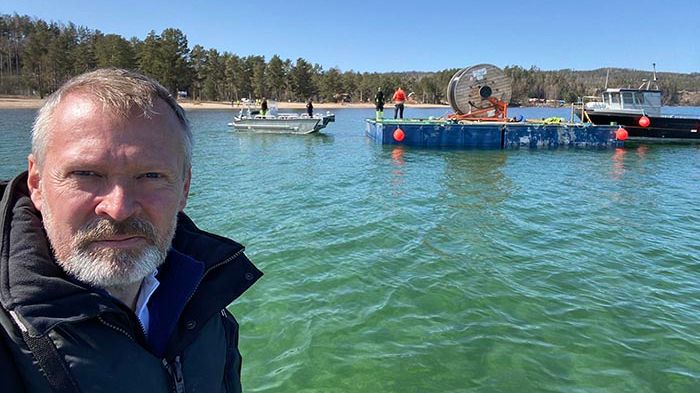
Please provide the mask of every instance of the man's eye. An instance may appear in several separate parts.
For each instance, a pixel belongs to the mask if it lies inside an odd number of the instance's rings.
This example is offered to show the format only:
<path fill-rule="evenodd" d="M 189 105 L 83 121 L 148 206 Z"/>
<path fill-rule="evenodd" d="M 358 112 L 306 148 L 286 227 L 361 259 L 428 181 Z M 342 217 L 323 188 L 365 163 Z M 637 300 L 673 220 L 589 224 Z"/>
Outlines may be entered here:
<path fill-rule="evenodd" d="M 148 173 L 144 173 L 146 174 L 142 175 L 143 178 L 154 179 L 158 179 L 164 177 L 159 173 L 150 172 Z"/>
<path fill-rule="evenodd" d="M 99 176 L 98 175 L 96 172 L 83 170 L 79 170 L 71 172 L 72 175 L 80 177 Z"/>

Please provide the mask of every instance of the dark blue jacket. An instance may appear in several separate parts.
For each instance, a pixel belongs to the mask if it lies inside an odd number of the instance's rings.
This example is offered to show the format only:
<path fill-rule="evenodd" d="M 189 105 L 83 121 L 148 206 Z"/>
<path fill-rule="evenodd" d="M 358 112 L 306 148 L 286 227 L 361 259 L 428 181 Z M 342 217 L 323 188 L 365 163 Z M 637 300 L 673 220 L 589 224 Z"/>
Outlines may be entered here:
<path fill-rule="evenodd" d="M 28 196 L 26 172 L 7 183 L 0 184 L 0 305 L 0 384 L 3 392 L 50 392 L 49 378 L 45 377 L 38 364 L 36 351 L 32 352 L 26 343 L 33 339 L 48 337 L 56 352 L 49 357 L 65 367 L 69 383 L 81 392 L 241 392 L 240 374 L 241 358 L 238 348 L 238 323 L 225 308 L 263 275 L 245 256 L 241 245 L 229 239 L 202 231 L 184 214 L 180 213 L 171 252 L 157 275 L 161 283 L 149 302 L 151 322 L 148 339 L 135 314 L 122 303 L 103 292 L 71 279 L 54 262 L 40 217 Z"/>

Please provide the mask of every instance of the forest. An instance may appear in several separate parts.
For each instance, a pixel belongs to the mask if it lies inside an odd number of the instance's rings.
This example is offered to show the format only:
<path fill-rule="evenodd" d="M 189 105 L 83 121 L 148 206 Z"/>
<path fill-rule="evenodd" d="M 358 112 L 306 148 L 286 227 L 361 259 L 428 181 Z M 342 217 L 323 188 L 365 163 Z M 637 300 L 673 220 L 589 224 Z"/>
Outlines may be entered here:
<path fill-rule="evenodd" d="M 115 67 L 135 70 L 153 77 L 175 94 L 199 101 L 236 101 L 241 99 L 266 97 L 280 101 L 304 101 L 310 97 L 320 102 L 344 101 L 361 102 L 371 101 L 378 87 L 389 93 L 402 86 L 416 103 L 446 103 L 446 88 L 456 68 L 430 72 L 395 72 L 373 73 L 324 67 L 301 57 L 293 60 L 274 55 L 268 59 L 259 55 L 243 56 L 197 45 L 190 47 L 185 33 L 176 28 L 168 28 L 159 33 L 152 31 L 143 39 L 136 37 L 126 38 L 70 23 L 49 22 L 24 15 L 0 15 L 0 95 L 12 95 L 44 97 L 55 90 L 70 77 L 96 68 Z M 541 70 L 535 66 L 525 68 L 515 65 L 502 68 L 512 81 L 512 104 L 527 104 L 529 98 L 574 102 L 584 96 L 598 95 L 608 78 L 608 87 L 638 87 L 644 79 L 651 79 L 651 71 L 611 68 L 582 71 L 568 69 L 552 71 Z M 664 105 L 700 105 L 700 73 L 694 72 L 689 74 L 658 72 L 658 86 L 663 92 Z"/>

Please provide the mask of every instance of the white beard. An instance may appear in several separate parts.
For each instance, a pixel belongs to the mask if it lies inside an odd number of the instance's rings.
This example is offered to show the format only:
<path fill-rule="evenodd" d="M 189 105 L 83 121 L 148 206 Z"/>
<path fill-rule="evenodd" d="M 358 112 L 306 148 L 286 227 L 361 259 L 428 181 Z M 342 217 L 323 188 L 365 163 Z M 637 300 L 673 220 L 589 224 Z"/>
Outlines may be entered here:
<path fill-rule="evenodd" d="M 101 218 L 87 224 L 69 239 L 63 239 L 58 236 L 54 226 L 53 217 L 48 206 L 44 203 L 42 211 L 44 225 L 58 264 L 66 273 L 80 281 L 99 288 L 120 287 L 139 282 L 162 264 L 165 260 L 173 238 L 177 222 L 176 214 L 164 234 L 160 236 L 152 224 L 142 219 L 131 219 L 124 223 L 116 223 L 110 220 Z M 144 236 L 150 243 L 140 249 L 121 249 L 99 248 L 89 247 L 92 242 L 107 234 L 117 233 L 137 233 Z"/>
<path fill-rule="evenodd" d="M 167 256 L 167 249 L 164 253 L 155 246 L 149 245 L 142 250 L 138 255 L 130 255 L 133 253 L 110 250 L 104 250 L 105 252 L 94 253 L 79 251 L 75 252 L 64 261 L 56 260 L 66 273 L 85 283 L 95 287 L 106 289 L 110 287 L 120 287 L 139 282 L 162 264 Z"/>

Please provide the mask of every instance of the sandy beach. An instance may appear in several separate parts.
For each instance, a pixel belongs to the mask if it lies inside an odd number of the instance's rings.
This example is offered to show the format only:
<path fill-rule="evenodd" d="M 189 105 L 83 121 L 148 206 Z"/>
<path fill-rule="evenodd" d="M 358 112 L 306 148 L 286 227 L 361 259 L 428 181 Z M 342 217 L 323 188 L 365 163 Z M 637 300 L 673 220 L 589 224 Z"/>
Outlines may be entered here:
<path fill-rule="evenodd" d="M 0 99 L 0 109 L 5 109 L 40 108 L 44 101 L 44 100 L 36 98 L 24 97 L 14 97 L 2 96 Z"/>
<path fill-rule="evenodd" d="M 0 109 L 40 108 L 44 100 L 30 97 L 4 96 L 0 98 Z M 180 100 L 179 102 L 182 107 L 187 110 L 206 109 L 237 109 L 242 106 L 233 105 L 229 102 L 220 102 L 206 101 L 202 102 L 189 100 Z M 313 108 L 318 109 L 361 108 L 374 108 L 374 103 L 315 103 Z M 277 102 L 278 108 L 283 109 L 305 109 L 307 103 L 301 102 Z M 446 105 L 407 103 L 406 107 L 423 108 L 450 108 Z M 387 103 L 385 109 L 390 109 L 393 107 L 391 103 Z"/>

